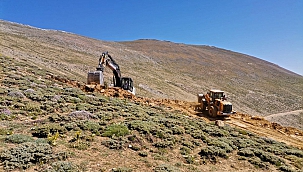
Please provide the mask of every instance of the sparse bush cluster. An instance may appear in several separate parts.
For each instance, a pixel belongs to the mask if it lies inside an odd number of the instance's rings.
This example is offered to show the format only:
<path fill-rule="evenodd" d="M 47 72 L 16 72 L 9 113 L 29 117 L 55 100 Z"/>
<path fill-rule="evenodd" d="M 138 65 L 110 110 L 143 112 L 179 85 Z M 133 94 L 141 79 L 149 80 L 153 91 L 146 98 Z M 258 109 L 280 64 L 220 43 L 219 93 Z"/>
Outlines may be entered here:
<path fill-rule="evenodd" d="M 0 134 L 3 139 L 3 145 L 15 145 L 10 149 L 1 152 L 0 157 L 6 170 L 17 169 L 26 169 L 35 164 L 45 163 L 50 167 L 44 171 L 81 171 L 78 164 L 66 161 L 68 157 L 67 153 L 55 153 L 52 147 L 59 145 L 76 152 L 87 151 L 91 149 L 98 151 L 119 151 L 128 149 L 150 166 L 146 159 L 150 157 L 157 161 L 165 163 L 155 167 L 153 171 L 183 171 L 176 167 L 189 168 L 199 164 L 211 162 L 216 164 L 221 158 L 225 159 L 235 155 L 241 160 L 249 162 L 257 168 L 267 169 L 271 166 L 281 171 L 292 171 L 303 168 L 303 151 L 270 139 L 259 137 L 245 130 L 233 128 L 227 125 L 219 127 L 211 123 L 204 122 L 202 119 L 189 117 L 179 111 L 166 111 L 164 106 L 154 106 L 150 107 L 129 101 L 116 98 L 109 98 L 96 93 L 85 94 L 79 88 L 69 87 L 58 82 L 49 80 L 45 77 L 37 78 L 39 74 L 47 74 L 43 70 L 20 64 L 18 68 L 2 65 L 4 73 L 0 86 L 0 119 L 8 122 L 7 127 L 0 128 Z M 176 166 L 170 164 L 170 158 L 171 152 L 177 152 L 182 159 Z M 111 171 L 132 171 L 132 169 L 122 167 L 113 169 Z M 0 57 L 1 63 L 15 63 L 11 60 Z M 18 119 L 22 124 L 14 123 L 13 119 Z M 21 76 L 20 68 L 27 75 Z M 20 134 L 29 131 L 33 135 Z M 8 128 L 12 123 L 15 128 Z M 183 167 L 182 163 L 187 163 Z"/>

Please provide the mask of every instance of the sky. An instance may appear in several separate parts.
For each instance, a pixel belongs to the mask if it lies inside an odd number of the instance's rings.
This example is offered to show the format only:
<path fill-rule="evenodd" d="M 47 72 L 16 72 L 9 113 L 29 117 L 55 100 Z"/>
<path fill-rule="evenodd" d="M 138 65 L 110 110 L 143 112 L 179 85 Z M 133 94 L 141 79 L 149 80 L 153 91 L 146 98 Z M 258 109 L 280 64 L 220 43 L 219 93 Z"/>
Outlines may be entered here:
<path fill-rule="evenodd" d="M 44 29 L 49 29 L 60 30 L 77 34 L 105 41 L 130 41 L 140 39 L 153 39 L 169 41 L 179 43 L 199 45 L 208 45 L 226 49 L 254 56 L 273 63 L 303 76 L 303 0 L 106 0 L 4 0 L 0 0 L 0 19 L 32 26 Z"/>

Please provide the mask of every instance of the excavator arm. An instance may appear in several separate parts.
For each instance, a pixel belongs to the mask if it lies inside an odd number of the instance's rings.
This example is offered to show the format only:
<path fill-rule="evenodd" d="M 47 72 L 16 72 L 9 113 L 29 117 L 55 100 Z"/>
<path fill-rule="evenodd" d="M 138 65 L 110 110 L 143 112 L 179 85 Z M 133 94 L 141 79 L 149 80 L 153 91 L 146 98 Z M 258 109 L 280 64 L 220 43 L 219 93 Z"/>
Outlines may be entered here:
<path fill-rule="evenodd" d="M 106 53 L 102 53 L 101 57 L 99 59 L 99 66 L 104 68 L 106 66 L 110 68 L 113 72 L 113 78 L 114 86 L 117 87 L 121 87 L 121 74 L 119 66 L 114 60 L 108 53 L 109 52 L 104 52 Z"/>

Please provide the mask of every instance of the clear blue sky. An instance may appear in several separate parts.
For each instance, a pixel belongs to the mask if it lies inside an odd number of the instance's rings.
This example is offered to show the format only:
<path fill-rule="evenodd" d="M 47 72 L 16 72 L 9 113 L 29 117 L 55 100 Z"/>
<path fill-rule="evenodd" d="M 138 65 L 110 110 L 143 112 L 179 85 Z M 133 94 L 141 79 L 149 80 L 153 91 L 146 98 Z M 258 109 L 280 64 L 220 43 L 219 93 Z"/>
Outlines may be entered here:
<path fill-rule="evenodd" d="M 299 74 L 303 76 L 303 0 L 203 0 L 102 0 L 0 0 L 0 19 L 29 25 L 45 29 L 50 29 L 61 30 L 78 34 L 102 40 L 113 41 L 123 41 L 141 39 L 152 39 L 165 40 L 179 43 L 203 45 L 209 45 L 247 54 L 269 61 Z"/>

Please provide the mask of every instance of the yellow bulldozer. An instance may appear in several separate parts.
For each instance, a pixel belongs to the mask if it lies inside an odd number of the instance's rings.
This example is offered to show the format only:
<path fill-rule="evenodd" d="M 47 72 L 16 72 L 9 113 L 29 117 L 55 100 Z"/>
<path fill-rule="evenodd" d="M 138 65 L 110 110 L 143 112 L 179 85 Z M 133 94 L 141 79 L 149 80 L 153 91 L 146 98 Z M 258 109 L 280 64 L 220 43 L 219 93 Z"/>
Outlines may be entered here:
<path fill-rule="evenodd" d="M 198 102 L 199 104 L 197 108 L 196 107 L 197 110 L 202 112 L 206 112 L 212 117 L 217 117 L 219 116 L 228 117 L 231 115 L 236 113 L 236 111 L 233 111 L 232 108 L 232 103 L 231 103 L 227 101 L 225 96 L 224 91 L 212 89 L 204 95 L 205 94 L 198 94 Z"/>

